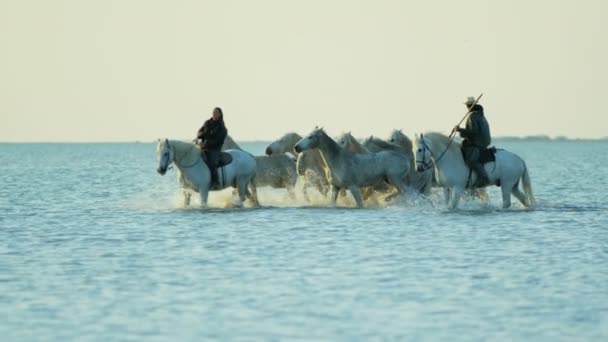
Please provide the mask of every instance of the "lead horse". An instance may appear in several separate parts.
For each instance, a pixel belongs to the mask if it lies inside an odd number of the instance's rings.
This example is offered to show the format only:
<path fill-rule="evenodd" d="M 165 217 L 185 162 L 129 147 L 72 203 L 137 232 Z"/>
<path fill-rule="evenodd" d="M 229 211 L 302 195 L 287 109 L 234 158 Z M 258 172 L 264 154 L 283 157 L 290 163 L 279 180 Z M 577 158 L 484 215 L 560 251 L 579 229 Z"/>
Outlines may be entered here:
<path fill-rule="evenodd" d="M 319 150 L 326 166 L 325 170 L 328 180 L 332 187 L 332 204 L 335 206 L 339 190 L 344 188 L 350 190 L 359 207 L 363 207 L 363 202 L 360 191 L 361 187 L 374 185 L 386 180 L 396 187 L 402 195 L 406 193 L 406 186 L 401 178 L 409 171 L 410 163 L 403 154 L 390 151 L 382 151 L 377 153 L 363 154 L 353 153 L 343 148 L 335 141 L 325 133 L 323 129 L 317 128 L 295 145 L 295 151 L 299 153 L 303 151 L 315 149 Z"/>
<path fill-rule="evenodd" d="M 469 184 L 475 184 L 476 176 L 465 163 L 462 154 L 459 143 L 453 141 L 448 137 L 440 133 L 428 133 L 416 137 L 412 147 L 418 172 L 423 172 L 434 167 L 438 184 L 445 189 L 446 200 L 450 208 L 456 208 L 463 192 L 467 189 Z M 530 177 L 524 160 L 514 153 L 504 150 L 497 150 L 495 154 L 495 161 L 484 165 L 490 179 L 490 184 L 500 184 L 503 200 L 503 208 L 509 208 L 511 204 L 511 193 L 526 207 L 531 209 L 535 204 Z M 523 194 L 519 189 L 520 180 L 523 186 Z"/>
<path fill-rule="evenodd" d="M 173 140 L 164 139 L 157 142 L 157 155 L 159 163 L 157 170 L 159 174 L 164 175 L 172 163 L 178 168 L 178 178 L 184 194 L 185 206 L 190 204 L 190 190 L 200 194 L 201 206 L 206 206 L 209 190 L 221 190 L 230 186 L 237 187 L 240 201 L 239 206 L 248 198 L 252 200 L 255 205 L 259 205 L 257 198 L 257 190 L 255 186 L 256 162 L 252 155 L 246 152 L 238 150 L 229 150 L 225 151 L 232 157 L 232 162 L 224 166 L 222 170 L 218 167 L 218 173 L 221 178 L 221 186 L 216 189 L 211 189 L 211 174 L 209 168 L 201 156 L 201 150 L 196 144 Z"/>

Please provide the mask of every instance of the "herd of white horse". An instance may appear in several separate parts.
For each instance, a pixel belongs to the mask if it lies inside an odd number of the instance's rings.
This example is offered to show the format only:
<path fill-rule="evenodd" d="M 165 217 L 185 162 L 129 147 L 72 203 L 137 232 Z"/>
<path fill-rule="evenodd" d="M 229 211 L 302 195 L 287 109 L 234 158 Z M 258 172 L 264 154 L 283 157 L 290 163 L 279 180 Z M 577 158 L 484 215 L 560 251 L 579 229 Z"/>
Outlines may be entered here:
<path fill-rule="evenodd" d="M 476 175 L 465 164 L 458 141 L 439 133 L 416 135 L 413 141 L 399 130 L 394 130 L 386 140 L 370 137 L 361 143 L 348 132 L 334 140 L 321 128 L 316 128 L 305 137 L 290 132 L 268 145 L 265 156 L 255 156 L 245 151 L 228 135 L 222 149 L 232 157 L 232 162 L 218 169 L 218 184 L 212 187 L 210 170 L 201 156 L 201 150 L 196 144 L 174 140 L 158 140 L 157 151 L 159 164 L 157 171 L 163 176 L 171 164 L 176 165 L 179 182 L 184 194 L 185 205 L 189 205 L 192 193 L 199 193 L 201 206 L 206 206 L 209 191 L 234 187 L 238 193 L 240 207 L 248 199 L 259 206 L 257 188 L 263 186 L 286 189 L 290 197 L 296 198 L 295 188 L 299 177 L 303 181 L 302 196 L 309 202 L 309 189 L 314 188 L 326 198 L 330 192 L 331 204 L 335 206 L 339 195 L 349 190 L 359 207 L 363 207 L 366 200 L 374 194 L 384 194 L 387 201 L 397 196 L 412 198 L 429 195 L 433 187 L 443 188 L 446 202 L 449 208 L 456 208 L 463 193 L 467 190 L 487 198 L 484 189 L 470 189 L 468 184 L 475 184 Z M 501 187 L 503 208 L 510 208 L 512 194 L 526 207 L 534 207 L 534 197 L 526 164 L 518 155 L 505 150 L 497 150 L 494 161 L 484 164 L 492 184 Z M 523 191 L 519 186 L 521 181 Z"/>

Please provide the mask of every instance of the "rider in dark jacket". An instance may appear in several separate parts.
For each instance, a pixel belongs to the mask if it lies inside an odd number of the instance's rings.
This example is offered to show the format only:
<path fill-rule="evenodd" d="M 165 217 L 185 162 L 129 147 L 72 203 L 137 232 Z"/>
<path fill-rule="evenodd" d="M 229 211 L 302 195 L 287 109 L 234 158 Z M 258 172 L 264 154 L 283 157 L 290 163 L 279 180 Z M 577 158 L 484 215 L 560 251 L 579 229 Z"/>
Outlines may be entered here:
<path fill-rule="evenodd" d="M 459 132 L 463 140 L 462 145 L 462 149 L 465 161 L 468 166 L 477 173 L 478 177 L 476 187 L 483 187 L 489 185 L 489 179 L 487 174 L 483 165 L 479 160 L 481 151 L 487 148 L 491 142 L 490 130 L 489 125 L 485 117 L 483 107 L 475 102 L 474 97 L 469 97 L 465 103 L 469 111 L 465 128 L 455 127 L 454 129 Z"/>
<path fill-rule="evenodd" d="M 213 111 L 212 118 L 208 119 L 198 131 L 197 138 L 195 139 L 198 143 L 201 149 L 205 152 L 212 177 L 212 184 L 216 183 L 218 179 L 217 174 L 217 164 L 218 166 L 222 146 L 227 135 L 227 131 L 223 119 L 223 113 L 220 107 L 216 107 Z"/>

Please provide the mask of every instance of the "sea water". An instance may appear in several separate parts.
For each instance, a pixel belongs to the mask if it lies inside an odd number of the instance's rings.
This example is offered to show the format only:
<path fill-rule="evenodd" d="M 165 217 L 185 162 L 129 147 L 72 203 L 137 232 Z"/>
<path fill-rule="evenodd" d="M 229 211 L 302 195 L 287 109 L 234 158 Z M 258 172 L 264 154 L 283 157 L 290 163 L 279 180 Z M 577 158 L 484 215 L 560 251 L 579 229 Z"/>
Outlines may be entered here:
<path fill-rule="evenodd" d="M 513 208 L 502 211 L 500 191 L 491 187 L 489 205 L 470 198 L 461 203 L 460 210 L 447 210 L 438 189 L 429 201 L 376 202 L 366 209 L 355 209 L 349 196 L 332 209 L 318 193 L 309 204 L 299 195 L 292 200 L 284 190 L 260 189 L 261 208 L 234 209 L 231 191 L 211 194 L 209 209 L 184 208 L 174 171 L 158 176 L 154 144 L 0 144 L 0 335 L 3 341 L 42 340 L 58 341 L 73 340 L 293 340 L 522 340 L 545 341 L 570 340 L 605 340 L 608 336 L 608 142 L 505 141 L 500 146 L 520 155 L 527 161 L 538 205 L 535 210 L 525 210 L 513 197 Z M 261 155 L 265 144 L 243 144 L 248 151 Z"/>

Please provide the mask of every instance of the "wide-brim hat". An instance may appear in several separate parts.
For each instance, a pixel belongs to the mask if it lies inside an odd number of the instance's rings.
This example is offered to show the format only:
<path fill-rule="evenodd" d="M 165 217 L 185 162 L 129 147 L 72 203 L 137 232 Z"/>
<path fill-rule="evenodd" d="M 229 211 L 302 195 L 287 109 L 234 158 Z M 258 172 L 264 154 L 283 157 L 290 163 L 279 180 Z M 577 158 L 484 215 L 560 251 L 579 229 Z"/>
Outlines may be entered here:
<path fill-rule="evenodd" d="M 475 103 L 476 101 L 475 97 L 469 96 L 463 104 L 467 105 L 471 105 Z"/>

